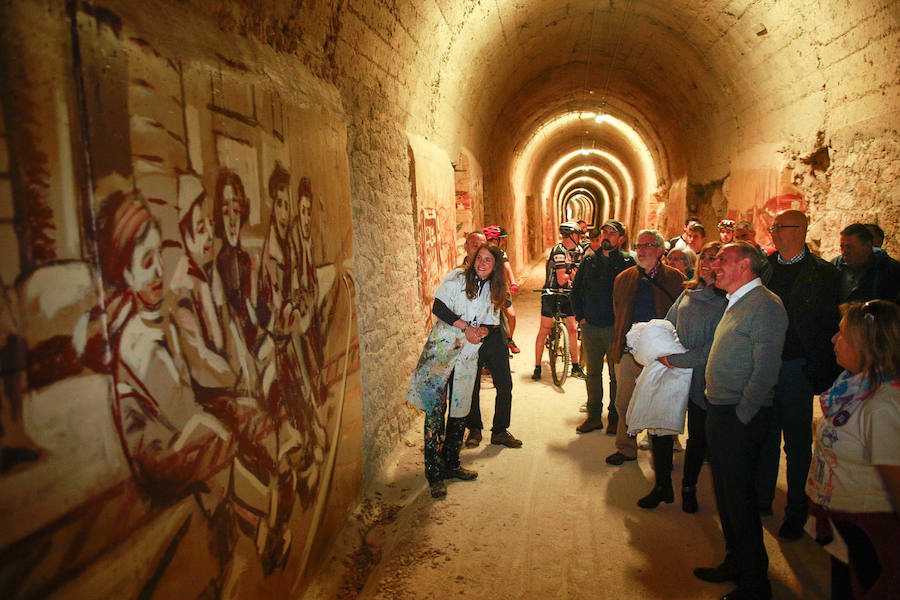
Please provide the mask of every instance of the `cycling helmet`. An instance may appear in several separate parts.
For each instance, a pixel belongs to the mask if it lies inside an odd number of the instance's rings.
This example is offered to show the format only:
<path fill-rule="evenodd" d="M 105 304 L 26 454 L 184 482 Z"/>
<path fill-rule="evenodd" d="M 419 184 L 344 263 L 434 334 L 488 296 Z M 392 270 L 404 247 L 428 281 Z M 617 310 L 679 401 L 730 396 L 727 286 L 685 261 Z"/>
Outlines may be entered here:
<path fill-rule="evenodd" d="M 736 222 L 731 219 L 721 219 L 718 223 L 717 229 L 721 229 L 734 230 L 736 227 Z"/>
<path fill-rule="evenodd" d="M 573 234 L 579 234 L 583 235 L 584 233 L 576 222 L 572 221 L 567 221 L 560 224 L 559 229 L 560 234 L 564 236 L 569 236 Z"/>
<path fill-rule="evenodd" d="M 488 242 L 489 241 L 497 241 L 501 238 L 507 237 L 508 233 L 503 227 L 495 225 L 483 227 L 483 232 Z"/>

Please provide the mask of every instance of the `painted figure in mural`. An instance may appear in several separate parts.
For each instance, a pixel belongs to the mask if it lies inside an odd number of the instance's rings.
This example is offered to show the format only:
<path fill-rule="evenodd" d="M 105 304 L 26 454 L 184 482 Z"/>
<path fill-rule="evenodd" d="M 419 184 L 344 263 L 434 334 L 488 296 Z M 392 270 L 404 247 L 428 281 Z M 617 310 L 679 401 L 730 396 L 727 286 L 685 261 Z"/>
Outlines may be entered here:
<path fill-rule="evenodd" d="M 296 485 L 303 507 L 310 505 L 314 497 L 326 445 L 326 435 L 317 410 L 324 401 L 324 389 L 319 383 L 319 370 L 309 371 L 312 361 L 308 352 L 309 340 L 304 340 L 313 320 L 316 301 L 315 272 L 312 268 L 308 249 L 300 249 L 301 239 L 308 241 L 308 221 L 307 236 L 303 236 L 303 220 L 294 218 L 289 195 L 290 175 L 277 161 L 269 180 L 268 191 L 273 204 L 268 234 L 264 243 L 261 264 L 259 289 L 260 299 L 258 310 L 261 325 L 274 341 L 274 355 L 267 367 L 267 409 L 279 424 L 286 421 L 297 433 L 297 438 L 291 441 L 280 439 L 279 455 L 289 452 L 293 455 L 292 463 L 299 471 Z"/>
<path fill-rule="evenodd" d="M 85 323 L 87 329 L 75 338 L 85 364 L 112 374 L 116 388 L 113 414 L 119 436 L 137 486 L 152 507 L 163 507 L 192 494 L 208 521 L 210 547 L 215 549 L 220 568 L 218 586 L 226 574 L 238 530 L 252 529 L 265 572 L 284 562 L 290 544 L 289 533 L 284 530 L 294 500 L 292 486 L 278 487 L 278 467 L 264 440 L 273 428 L 253 399 L 239 393 L 239 377 L 216 347 L 225 334 L 211 331 L 216 322 L 215 307 L 206 307 L 212 296 L 208 282 L 211 260 L 210 224 L 203 205 L 202 187 L 196 192 L 180 223 L 186 251 L 173 278 L 173 294 L 164 294 L 160 227 L 144 201 L 137 194 L 116 192 L 104 201 L 99 212 L 98 231 L 103 281 L 110 290 L 104 305 L 95 309 Z M 255 502 L 239 495 L 236 489 L 263 490 L 262 498 Z"/>
<path fill-rule="evenodd" d="M 23 396 L 25 384 L 26 349 L 24 340 L 20 334 L 15 315 L 13 302 L 1 277 L 0 280 L 0 378 L 3 382 L 0 386 L 0 474 L 7 472 L 15 466 L 24 462 L 33 462 L 39 458 L 39 449 L 25 432 L 23 420 Z"/>
<path fill-rule="evenodd" d="M 154 506 L 165 505 L 191 493 L 229 465 L 234 455 L 234 447 L 222 422 L 202 408 L 196 399 L 187 363 L 179 358 L 181 343 L 164 302 L 160 227 L 144 201 L 134 193 L 115 192 L 101 206 L 98 227 L 102 277 L 110 292 L 103 305 L 92 312 L 86 333 L 75 338 L 84 361 L 97 370 L 111 372 L 115 381 L 116 397 L 113 410 L 118 432 L 138 487 Z M 105 320 L 106 332 L 101 329 Z"/>
<path fill-rule="evenodd" d="M 179 203 L 181 216 L 179 228 L 185 253 L 181 256 L 172 276 L 170 287 L 175 296 L 173 308 L 180 331 L 186 343 L 187 361 L 191 366 L 193 379 L 208 388 L 237 388 L 239 369 L 232 368 L 226 357 L 237 353 L 225 330 L 222 311 L 215 301 L 214 282 L 212 275 L 212 226 L 206 207 L 206 194 L 199 179 L 191 175 L 181 176 L 179 183 Z"/>
<path fill-rule="evenodd" d="M 252 263 L 250 255 L 241 247 L 241 231 L 248 218 L 250 210 L 249 203 L 242 181 L 237 173 L 230 169 L 221 169 L 217 179 L 213 210 L 216 237 L 223 242 L 215 260 L 216 271 L 221 280 L 226 302 L 233 317 L 240 324 L 245 342 L 249 348 L 254 348 L 257 342 L 258 322 L 253 305 L 252 274 Z"/>

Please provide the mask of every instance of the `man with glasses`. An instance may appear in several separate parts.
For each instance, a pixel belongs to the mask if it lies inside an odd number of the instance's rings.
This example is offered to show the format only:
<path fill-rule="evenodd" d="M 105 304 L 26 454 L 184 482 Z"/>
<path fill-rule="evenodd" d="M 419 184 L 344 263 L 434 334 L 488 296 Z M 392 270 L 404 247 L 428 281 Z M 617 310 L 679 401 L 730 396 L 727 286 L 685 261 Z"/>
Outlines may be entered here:
<path fill-rule="evenodd" d="M 808 503 L 805 486 L 811 459 L 813 396 L 829 388 L 839 372 L 831 340 L 839 324 L 838 295 L 840 288 L 837 268 L 810 252 L 805 243 L 808 222 L 805 214 L 797 210 L 786 210 L 779 213 L 769 228 L 776 250 L 768 259 L 772 272 L 766 284 L 782 301 L 788 316 L 788 327 L 782 352 L 780 374 L 775 388 L 773 425 L 762 454 L 757 482 L 757 502 L 761 514 L 771 514 L 771 504 L 774 497 L 780 460 L 780 443 L 783 431 L 787 470 L 787 500 L 784 520 L 778 532 L 779 537 L 786 540 L 796 540 L 803 536 L 803 528 L 808 516 Z"/>
<path fill-rule="evenodd" d="M 618 416 L 614 402 L 616 395 L 617 383 L 612 355 L 612 348 L 615 337 L 613 302 L 613 288 L 616 277 L 625 270 L 635 265 L 635 260 L 630 256 L 619 251 L 620 238 L 625 234 L 625 228 L 619 221 L 607 220 L 599 230 L 591 230 L 591 251 L 585 256 L 574 280 L 571 299 L 576 319 L 582 326 L 584 358 L 588 366 L 586 378 L 588 416 L 585 421 L 576 427 L 576 432 L 580 434 L 603 428 L 602 418 L 603 400 L 602 371 L 605 358 L 609 371 L 609 393 L 607 434 L 616 435 Z"/>
<path fill-rule="evenodd" d="M 637 265 L 624 270 L 615 278 L 613 288 L 614 336 L 611 349 L 617 385 L 615 400 L 616 411 L 619 417 L 616 433 L 616 452 L 605 459 L 608 464 L 618 466 L 627 461 L 635 461 L 637 454 L 637 444 L 635 438 L 627 435 L 626 415 L 635 384 L 642 368 L 626 350 L 625 337 L 633 324 L 664 318 L 675 299 L 682 291 L 684 278 L 680 272 L 663 264 L 660 260 L 665 251 L 664 240 L 657 230 L 643 230 L 638 233 L 636 247 Z"/>

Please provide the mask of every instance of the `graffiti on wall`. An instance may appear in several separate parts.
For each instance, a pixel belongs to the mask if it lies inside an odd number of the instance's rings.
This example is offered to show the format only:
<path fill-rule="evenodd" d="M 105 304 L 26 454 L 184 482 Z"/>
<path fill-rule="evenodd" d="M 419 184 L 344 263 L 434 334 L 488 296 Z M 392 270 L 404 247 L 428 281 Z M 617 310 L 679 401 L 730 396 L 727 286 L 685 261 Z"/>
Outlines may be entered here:
<path fill-rule="evenodd" d="M 33 250 L 4 261 L 0 283 L 0 349 L 3 383 L 0 393 L 0 595 L 6 598 L 68 597 L 231 598 L 266 592 L 282 595 L 296 591 L 329 512 L 346 506 L 360 472 L 335 473 L 339 453 L 358 466 L 359 365 L 349 203 L 343 124 L 323 111 L 293 104 L 278 88 L 252 78 L 238 61 L 224 58 L 189 62 L 173 47 L 157 44 L 114 15 L 80 9 L 75 43 L 81 52 L 71 79 L 73 123 L 80 123 L 85 161 L 63 164 L 17 146 L 24 136 L 2 136 L 17 164 L 9 178 L 74 171 L 85 185 L 70 187 L 61 203 L 77 203 L 76 219 L 44 207 L 38 219 L 22 210 L 34 186 L 12 184 L 8 203 L 14 227 L 0 227 L 3 244 Z M 80 241 L 81 257 L 57 259 L 48 229 Z M 4 106 L 4 122 L 12 129 L 42 107 Z"/>

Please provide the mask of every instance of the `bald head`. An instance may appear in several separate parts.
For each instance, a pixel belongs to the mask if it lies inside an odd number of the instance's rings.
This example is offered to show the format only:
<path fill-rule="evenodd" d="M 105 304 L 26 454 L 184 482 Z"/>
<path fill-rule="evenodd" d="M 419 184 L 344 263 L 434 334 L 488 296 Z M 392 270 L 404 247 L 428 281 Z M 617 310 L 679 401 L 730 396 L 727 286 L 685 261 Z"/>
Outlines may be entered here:
<path fill-rule="evenodd" d="M 778 213 L 774 222 L 784 224 L 797 225 L 801 226 L 802 233 L 805 236 L 808 224 L 808 219 L 805 213 L 799 210 L 787 209 L 789 210 L 784 210 Z"/>
<path fill-rule="evenodd" d="M 464 246 L 468 261 L 472 260 L 479 247 L 486 242 L 486 238 L 484 234 L 480 232 L 471 232 L 467 237 Z"/>
<path fill-rule="evenodd" d="M 776 215 L 773 225 L 769 228 L 774 245 L 783 259 L 789 260 L 801 252 L 804 246 L 808 223 L 807 216 L 799 210 L 783 210 Z"/>

